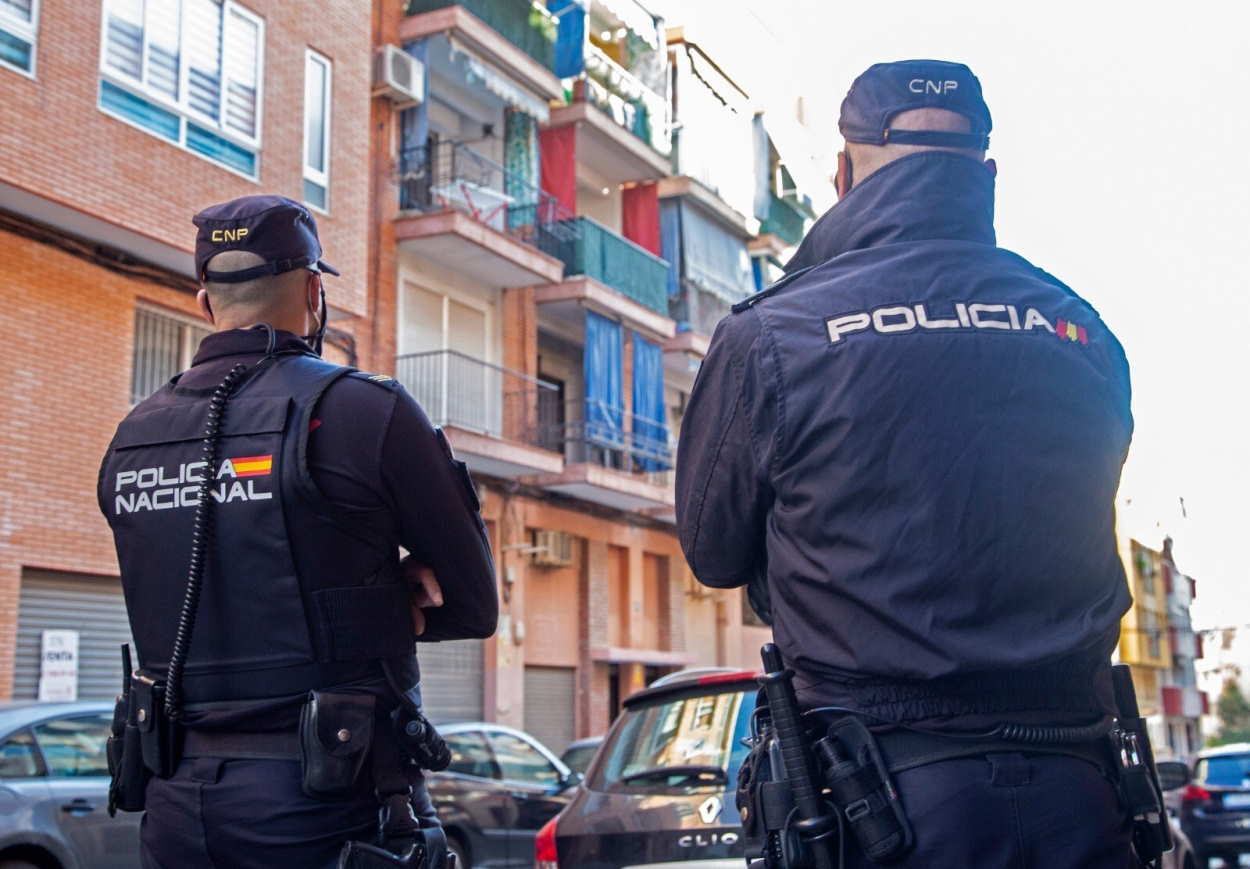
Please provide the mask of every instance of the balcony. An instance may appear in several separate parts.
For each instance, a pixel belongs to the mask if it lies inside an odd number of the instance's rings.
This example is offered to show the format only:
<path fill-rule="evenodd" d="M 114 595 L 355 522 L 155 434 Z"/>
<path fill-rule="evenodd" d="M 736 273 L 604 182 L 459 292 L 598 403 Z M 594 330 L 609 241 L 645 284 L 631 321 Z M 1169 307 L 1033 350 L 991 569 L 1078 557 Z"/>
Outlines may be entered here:
<path fill-rule="evenodd" d="M 568 277 L 581 276 L 589 277 L 629 298 L 650 310 L 664 315 L 668 314 L 667 286 L 669 266 L 667 262 L 589 218 L 579 217 L 574 220 L 575 231 L 570 234 L 573 242 L 560 248 L 554 254 L 563 260 Z"/>
<path fill-rule="evenodd" d="M 405 150 L 401 153 L 399 187 L 401 214 L 396 223 L 397 242 L 423 257 L 490 287 L 517 287 L 556 282 L 563 276 L 563 257 L 576 245 L 579 226 L 554 198 L 487 158 L 456 142 L 441 142 Z"/>
<path fill-rule="evenodd" d="M 564 467 L 560 453 L 544 448 L 538 437 L 537 413 L 539 407 L 551 402 L 546 396 L 557 394 L 555 386 L 453 350 L 440 350 L 396 357 L 396 378 L 416 398 L 433 423 L 443 427 L 456 452 L 472 471 L 508 479 L 540 473 L 559 473 Z"/>
<path fill-rule="evenodd" d="M 1189 718 L 1196 718 L 1204 714 L 1206 710 L 1205 695 L 1194 688 L 1172 685 L 1166 685 L 1161 688 L 1161 696 L 1163 704 L 1163 714 L 1170 716 L 1181 716 Z"/>
<path fill-rule="evenodd" d="M 759 235 L 775 235 L 788 246 L 797 246 L 802 240 L 804 235 L 806 216 L 798 206 L 770 191 L 768 216 L 760 223 Z"/>
<path fill-rule="evenodd" d="M 664 424 L 584 401 L 560 402 L 547 395 L 539 403 L 538 441 L 545 449 L 563 453 L 566 464 L 562 472 L 535 477 L 528 481 L 549 490 L 618 509 L 645 512 L 671 510 L 674 502 L 671 477 L 672 453 Z"/>
<path fill-rule="evenodd" d="M 679 332 L 664 344 L 664 356 L 665 376 L 667 381 L 687 392 L 691 391 L 699 368 L 709 349 L 710 339 L 707 335 L 690 330 Z"/>
<path fill-rule="evenodd" d="M 407 15 L 400 27 L 400 41 L 405 43 L 441 33 L 454 33 L 458 40 L 547 100 L 563 98 L 563 86 L 552 71 L 557 23 L 543 5 L 523 0 L 408 0 Z"/>

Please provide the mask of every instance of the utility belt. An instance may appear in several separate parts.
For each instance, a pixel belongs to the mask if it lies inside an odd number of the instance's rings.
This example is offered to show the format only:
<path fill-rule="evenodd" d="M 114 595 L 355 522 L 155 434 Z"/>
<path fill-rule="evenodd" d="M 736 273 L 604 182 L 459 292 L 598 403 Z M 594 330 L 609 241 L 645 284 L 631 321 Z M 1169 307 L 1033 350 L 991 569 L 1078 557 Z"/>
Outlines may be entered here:
<path fill-rule="evenodd" d="M 454 857 L 448 855 L 445 836 L 435 817 L 417 817 L 412 810 L 410 770 L 445 770 L 451 755 L 445 742 L 421 711 L 402 703 L 392 711 L 379 710 L 375 695 L 312 691 L 303 705 L 298 730 L 271 732 L 190 730 L 165 713 L 163 683 L 133 672 L 115 707 L 112 732 L 107 747 L 110 774 L 109 811 L 144 811 L 147 784 L 152 777 L 171 778 L 184 758 L 296 760 L 301 764 L 301 790 L 310 798 L 328 801 L 346 800 L 360 793 L 365 762 L 370 761 L 373 787 L 384 811 L 377 841 L 345 843 L 338 869 L 405 867 L 409 869 L 454 869 Z M 123 666 L 130 672 L 129 650 L 123 646 Z"/>
<path fill-rule="evenodd" d="M 833 869 L 842 850 L 841 837 L 854 837 L 861 852 L 872 861 L 886 864 L 902 859 L 914 845 L 913 830 L 892 776 L 903 771 L 949 760 L 999 753 L 1050 754 L 1080 758 L 1098 767 L 1115 784 L 1133 821 L 1133 847 L 1143 867 L 1157 867 L 1162 854 L 1171 848 L 1170 833 L 1143 720 L 1139 716 L 1127 669 L 1116 667 L 1112 677 L 1120 715 L 1083 727 L 1003 726 L 984 734 L 937 733 L 900 727 L 881 733 L 872 733 L 858 714 L 847 714 L 814 727 L 798 708 L 791 679 L 774 644 L 765 645 L 761 697 L 753 723 L 750 753 L 739 772 L 737 802 L 743 825 L 748 865 L 754 869 Z"/>

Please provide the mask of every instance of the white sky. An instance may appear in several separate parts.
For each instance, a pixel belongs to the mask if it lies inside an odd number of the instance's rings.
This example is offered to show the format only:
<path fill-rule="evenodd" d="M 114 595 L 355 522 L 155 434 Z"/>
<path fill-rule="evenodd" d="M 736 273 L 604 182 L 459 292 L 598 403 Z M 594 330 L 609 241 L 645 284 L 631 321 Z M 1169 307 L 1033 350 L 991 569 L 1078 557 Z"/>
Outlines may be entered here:
<path fill-rule="evenodd" d="M 698 42 L 747 89 L 758 106 L 775 114 L 794 111 L 795 98 L 802 93 L 815 145 L 833 165 L 838 105 L 854 77 L 874 62 L 920 57 L 966 62 L 980 78 L 994 119 L 991 154 L 998 162 L 998 241 L 1061 278 L 1093 304 L 1124 344 L 1133 371 L 1136 435 L 1120 494 L 1134 503 L 1121 515 L 1127 530 L 1157 548 L 1165 530 L 1173 536 L 1178 567 L 1199 582 L 1193 618 L 1199 627 L 1250 623 L 1250 439 L 1250 292 L 1250 13 L 1242 3 L 1010 2 L 996 0 L 854 3 L 801 0 L 659 0 L 651 5 Z M 1184 497 L 1189 519 L 1179 516 L 1178 497 Z"/>

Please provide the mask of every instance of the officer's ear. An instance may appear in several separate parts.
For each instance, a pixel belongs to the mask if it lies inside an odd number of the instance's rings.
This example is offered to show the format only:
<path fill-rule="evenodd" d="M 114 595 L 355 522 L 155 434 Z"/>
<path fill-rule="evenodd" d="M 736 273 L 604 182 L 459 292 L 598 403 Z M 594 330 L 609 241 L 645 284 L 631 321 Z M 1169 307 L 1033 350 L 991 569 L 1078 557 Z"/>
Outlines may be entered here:
<path fill-rule="evenodd" d="M 850 190 L 853 184 L 852 167 L 849 155 L 846 151 L 839 151 L 837 157 L 837 170 L 834 181 L 837 194 L 839 199 L 844 198 Z"/>
<path fill-rule="evenodd" d="M 997 174 L 997 169 L 996 160 L 993 158 L 989 158 L 984 161 L 984 164 L 992 177 L 996 178 Z"/>
<path fill-rule="evenodd" d="M 306 296 L 306 308 L 317 316 L 321 316 L 320 312 L 321 296 L 321 276 L 318 272 L 307 271 L 305 290 Z"/>
<path fill-rule="evenodd" d="M 197 292 L 196 299 L 201 316 L 211 325 L 215 325 L 215 317 L 211 307 L 211 303 L 206 289 L 202 288 Z"/>

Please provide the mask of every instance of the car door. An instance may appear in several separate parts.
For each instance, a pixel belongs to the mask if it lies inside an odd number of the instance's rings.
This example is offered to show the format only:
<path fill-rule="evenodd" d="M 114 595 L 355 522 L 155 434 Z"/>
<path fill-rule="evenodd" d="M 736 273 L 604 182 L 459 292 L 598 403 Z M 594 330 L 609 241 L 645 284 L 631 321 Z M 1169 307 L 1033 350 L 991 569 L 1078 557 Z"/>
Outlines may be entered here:
<path fill-rule="evenodd" d="M 458 835 L 469 852 L 471 869 L 501 869 L 508 865 L 508 831 L 514 820 L 515 806 L 500 778 L 500 771 L 484 734 L 478 729 L 443 734 L 451 753 L 451 762 L 445 771 L 429 777 L 430 792 L 441 822 L 451 835 Z"/>
<path fill-rule="evenodd" d="M 107 812 L 108 777 L 106 743 L 111 723 L 111 716 L 97 713 L 51 719 L 35 725 L 32 729 L 47 771 L 48 802 L 46 815 L 55 819 L 62 838 L 76 854 L 81 865 L 93 869 L 131 869 L 138 864 L 140 814 L 123 812 L 111 819 Z"/>
<path fill-rule="evenodd" d="M 0 836 L 6 841 L 23 841 L 53 833 L 54 823 L 43 816 L 48 800 L 48 788 L 42 760 L 32 733 L 26 728 L 8 734 L 0 743 Z"/>
<path fill-rule="evenodd" d="M 558 795 L 565 781 L 565 774 L 548 755 L 529 740 L 517 733 L 501 730 L 488 730 L 487 734 L 502 776 L 503 782 L 515 804 L 515 820 L 508 839 L 509 867 L 532 867 L 534 863 L 534 841 L 538 830 L 567 804 L 568 798 Z"/>

